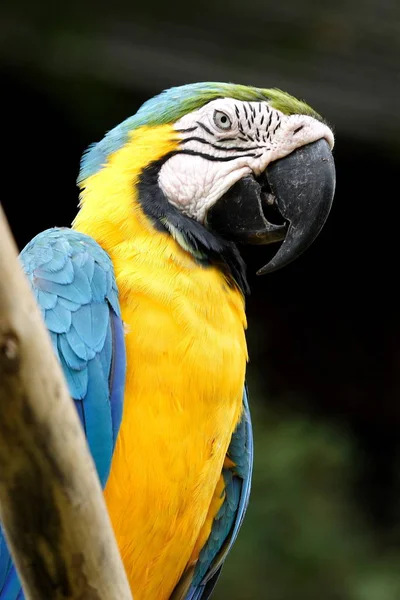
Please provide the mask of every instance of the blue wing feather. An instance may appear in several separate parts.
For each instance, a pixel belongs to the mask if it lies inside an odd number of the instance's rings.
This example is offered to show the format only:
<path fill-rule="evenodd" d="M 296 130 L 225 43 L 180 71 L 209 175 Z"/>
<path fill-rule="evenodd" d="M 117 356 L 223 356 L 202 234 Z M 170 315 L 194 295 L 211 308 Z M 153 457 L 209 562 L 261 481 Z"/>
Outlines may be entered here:
<path fill-rule="evenodd" d="M 227 454 L 235 466 L 231 469 L 224 468 L 223 473 L 225 488 L 225 499 L 214 521 L 209 538 L 201 552 L 195 569 L 191 586 L 186 595 L 184 600 L 207 600 L 210 596 L 219 576 L 226 557 L 236 539 L 247 509 L 250 493 L 253 463 L 253 438 L 247 391 L 246 386 L 243 395 L 243 412 L 242 417 L 232 437 Z"/>
<path fill-rule="evenodd" d="M 61 362 L 71 395 L 74 399 L 103 485 L 107 480 L 114 445 L 121 420 L 125 370 L 125 348 L 118 296 L 111 260 L 98 244 L 88 236 L 68 229 L 55 229 L 45 231 L 34 238 L 21 253 L 21 261 L 35 293 L 51 336 L 54 348 Z"/>
<path fill-rule="evenodd" d="M 71 395 L 75 402 L 102 485 L 106 483 L 111 463 L 112 455 L 122 416 L 122 412 L 125 378 L 125 349 L 123 325 L 120 314 L 118 295 L 111 259 L 94 240 L 87 236 L 69 229 L 54 228 L 39 234 L 25 247 L 20 256 L 21 263 L 29 280 L 49 331 L 55 352 L 61 363 Z M 24 595 L 3 534 L 0 529 L 0 600 L 24 600 Z"/>
<path fill-rule="evenodd" d="M 18 596 L 21 591 L 21 586 L 10 556 L 6 543 L 2 529 L 0 527 L 0 598 L 6 600 L 17 600 Z"/>

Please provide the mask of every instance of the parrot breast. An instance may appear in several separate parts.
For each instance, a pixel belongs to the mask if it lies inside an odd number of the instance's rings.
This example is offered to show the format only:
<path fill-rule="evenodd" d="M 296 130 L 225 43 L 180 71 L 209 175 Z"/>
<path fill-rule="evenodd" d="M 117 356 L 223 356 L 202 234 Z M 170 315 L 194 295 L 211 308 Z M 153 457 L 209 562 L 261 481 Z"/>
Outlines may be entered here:
<path fill-rule="evenodd" d="M 162 126 L 157 128 L 137 130 L 128 144 L 112 156 L 108 165 L 85 182 L 81 210 L 74 224 L 75 228 L 92 236 L 109 254 L 114 265 L 122 314 L 126 329 L 127 370 L 123 418 L 113 457 L 110 476 L 105 491 L 106 502 L 135 600 L 168 600 L 185 569 L 197 559 L 205 527 L 210 528 L 210 506 L 218 511 L 220 504 L 214 499 L 231 436 L 240 418 L 247 354 L 244 330 L 246 325 L 243 296 L 215 266 L 202 266 L 166 233 L 156 230 L 143 212 L 138 201 L 135 185 L 143 168 L 176 147 L 171 126 Z M 132 162 L 132 153 L 138 160 Z"/>

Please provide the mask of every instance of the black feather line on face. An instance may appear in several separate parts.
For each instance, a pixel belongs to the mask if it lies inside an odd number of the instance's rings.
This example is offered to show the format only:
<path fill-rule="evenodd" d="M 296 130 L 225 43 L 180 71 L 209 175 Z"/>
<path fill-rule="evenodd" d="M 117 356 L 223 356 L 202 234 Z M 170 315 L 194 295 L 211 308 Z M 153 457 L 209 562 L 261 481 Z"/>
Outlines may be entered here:
<path fill-rule="evenodd" d="M 145 214 L 150 218 L 157 230 L 171 235 L 166 223 L 176 230 L 183 238 L 189 250 L 197 261 L 204 267 L 214 266 L 220 269 L 231 286 L 236 286 L 245 294 L 250 293 L 246 277 L 246 266 L 235 244 L 228 240 L 209 230 L 205 226 L 180 212 L 177 208 L 170 204 L 158 183 L 159 172 L 163 163 L 175 153 L 171 153 L 162 159 L 154 162 L 142 171 L 138 184 L 138 200 Z"/>

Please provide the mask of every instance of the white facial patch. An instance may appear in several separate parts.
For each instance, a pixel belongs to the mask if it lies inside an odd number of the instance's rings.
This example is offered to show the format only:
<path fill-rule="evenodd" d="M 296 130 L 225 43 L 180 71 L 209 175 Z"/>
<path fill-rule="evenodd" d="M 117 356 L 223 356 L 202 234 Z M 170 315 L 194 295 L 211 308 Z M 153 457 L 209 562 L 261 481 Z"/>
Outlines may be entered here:
<path fill-rule="evenodd" d="M 177 207 L 181 212 L 203 223 L 208 210 L 241 178 L 251 173 L 258 176 L 266 169 L 269 163 L 284 157 L 303 145 L 325 138 L 332 149 L 334 142 L 333 134 L 327 125 L 312 117 L 299 114 L 288 116 L 269 106 L 267 102 L 244 102 L 224 97 L 210 102 L 198 110 L 184 116 L 175 124 L 175 128 L 181 135 L 180 151 L 167 160 L 161 168 L 159 175 L 159 184 L 170 203 Z"/>

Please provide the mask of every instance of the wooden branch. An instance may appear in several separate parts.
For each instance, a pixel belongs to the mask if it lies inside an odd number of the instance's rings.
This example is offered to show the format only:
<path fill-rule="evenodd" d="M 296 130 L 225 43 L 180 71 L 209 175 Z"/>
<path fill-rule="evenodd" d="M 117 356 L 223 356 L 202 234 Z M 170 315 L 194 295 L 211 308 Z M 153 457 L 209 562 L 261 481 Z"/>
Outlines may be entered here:
<path fill-rule="evenodd" d="M 0 206 L 0 508 L 0 516 L 14 560 L 21 578 L 26 598 L 30 600 L 133 600 L 130 591 L 108 516 L 102 492 L 78 417 L 69 395 L 60 366 L 53 353 L 50 340 L 34 298 L 17 261 L 17 250 L 13 242 L 3 211 Z"/>

